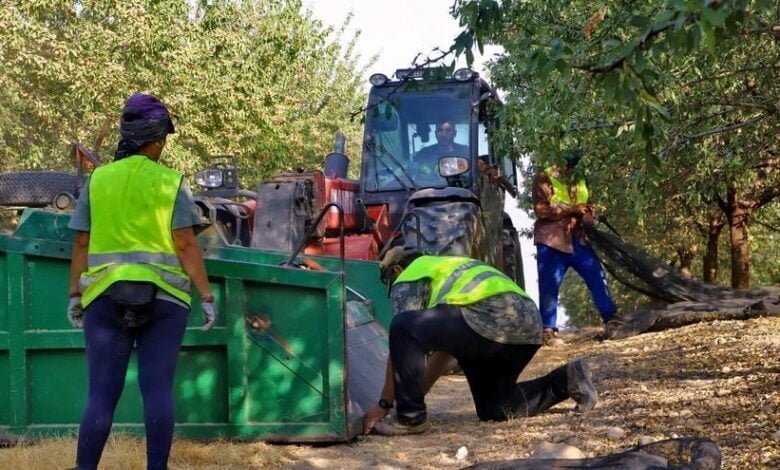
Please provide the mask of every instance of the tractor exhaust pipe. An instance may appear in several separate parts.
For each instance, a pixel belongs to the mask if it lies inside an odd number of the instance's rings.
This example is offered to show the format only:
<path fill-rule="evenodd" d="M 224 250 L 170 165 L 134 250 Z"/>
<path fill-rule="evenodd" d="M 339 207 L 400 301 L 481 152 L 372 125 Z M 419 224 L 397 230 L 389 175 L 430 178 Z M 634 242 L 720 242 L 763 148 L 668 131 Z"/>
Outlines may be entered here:
<path fill-rule="evenodd" d="M 345 137 L 343 133 L 337 132 L 335 137 L 335 141 L 333 151 L 325 157 L 324 171 L 326 178 L 346 178 L 348 173 L 349 159 L 344 153 L 345 149 Z"/>

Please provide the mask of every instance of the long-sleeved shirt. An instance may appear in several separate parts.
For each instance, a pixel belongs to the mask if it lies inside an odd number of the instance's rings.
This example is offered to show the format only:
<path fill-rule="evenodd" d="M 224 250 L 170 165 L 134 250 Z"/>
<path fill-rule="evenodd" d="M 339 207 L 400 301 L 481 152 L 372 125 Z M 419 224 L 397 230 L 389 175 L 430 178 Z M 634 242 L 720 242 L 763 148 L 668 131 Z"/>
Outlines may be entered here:
<path fill-rule="evenodd" d="M 554 192 L 553 186 L 546 172 L 540 172 L 534 179 L 532 187 L 532 197 L 536 219 L 534 226 L 534 244 L 542 244 L 566 253 L 573 253 L 572 234 L 578 231 L 579 222 L 572 211 L 572 206 L 564 204 L 552 204 L 551 199 Z"/>

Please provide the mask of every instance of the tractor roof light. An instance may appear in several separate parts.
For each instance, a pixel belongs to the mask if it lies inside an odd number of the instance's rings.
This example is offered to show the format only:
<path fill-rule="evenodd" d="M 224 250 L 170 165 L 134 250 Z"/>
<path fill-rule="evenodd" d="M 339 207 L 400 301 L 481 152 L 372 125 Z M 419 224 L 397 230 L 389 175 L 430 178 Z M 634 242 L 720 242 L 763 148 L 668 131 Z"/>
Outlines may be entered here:
<path fill-rule="evenodd" d="M 381 86 L 385 84 L 388 80 L 387 76 L 381 73 L 375 73 L 369 77 L 369 81 L 372 86 Z"/>
<path fill-rule="evenodd" d="M 222 186 L 223 182 L 223 174 L 222 170 L 218 169 L 208 169 L 200 171 L 196 174 L 195 179 L 197 185 L 205 189 L 209 189 L 218 188 Z"/>
<path fill-rule="evenodd" d="M 465 173 L 469 170 L 469 163 L 466 158 L 458 157 L 444 157 L 439 160 L 439 172 L 442 177 L 456 176 Z"/>
<path fill-rule="evenodd" d="M 453 78 L 458 81 L 467 81 L 471 79 L 474 75 L 474 73 L 471 69 L 467 68 L 463 68 L 456 70 L 453 74 Z"/>

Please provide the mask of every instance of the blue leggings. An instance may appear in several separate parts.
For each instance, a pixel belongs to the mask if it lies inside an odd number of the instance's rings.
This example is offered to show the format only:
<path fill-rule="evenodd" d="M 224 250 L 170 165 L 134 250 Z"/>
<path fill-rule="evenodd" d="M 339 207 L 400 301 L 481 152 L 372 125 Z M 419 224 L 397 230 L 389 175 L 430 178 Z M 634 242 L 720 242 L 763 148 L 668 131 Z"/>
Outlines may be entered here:
<path fill-rule="evenodd" d="M 84 314 L 84 328 L 89 380 L 88 400 L 79 429 L 77 455 L 77 469 L 97 469 L 112 424 L 114 412 L 124 386 L 128 364 L 133 346 L 137 343 L 138 378 L 143 400 L 147 450 L 147 469 L 166 469 L 172 441 L 174 425 L 173 398 L 173 378 L 178 354 L 188 319 L 188 310 L 172 302 L 156 299 L 153 306 L 152 320 L 138 328 L 125 328 L 119 320 L 121 309 L 105 294 L 89 305 Z"/>
<path fill-rule="evenodd" d="M 565 274 L 570 266 L 584 279 L 603 321 L 607 321 L 616 313 L 617 308 L 610 295 L 608 290 L 605 276 L 597 256 L 590 245 L 582 245 L 579 239 L 573 237 L 573 254 L 569 254 L 541 244 L 537 244 L 537 261 L 540 302 L 540 309 L 543 327 L 557 330 L 557 313 L 559 290 Z"/>

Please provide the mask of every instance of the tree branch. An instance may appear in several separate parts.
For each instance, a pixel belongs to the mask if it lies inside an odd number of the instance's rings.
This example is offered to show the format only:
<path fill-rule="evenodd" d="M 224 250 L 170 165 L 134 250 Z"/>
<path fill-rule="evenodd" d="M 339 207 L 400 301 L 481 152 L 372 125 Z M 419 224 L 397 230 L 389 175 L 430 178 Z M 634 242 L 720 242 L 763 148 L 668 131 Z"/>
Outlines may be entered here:
<path fill-rule="evenodd" d="M 737 122 L 729 125 L 707 130 L 696 134 L 685 136 L 684 140 L 684 144 L 686 144 L 704 137 L 734 130 L 751 125 L 765 118 L 769 114 L 765 113 L 761 113 L 742 122 Z"/>
<path fill-rule="evenodd" d="M 640 38 L 628 52 L 609 63 L 599 66 L 587 64 L 579 65 L 573 65 L 573 68 L 585 71 L 594 74 L 602 74 L 607 73 L 621 67 L 628 57 L 638 50 L 650 43 L 652 39 L 669 29 L 675 26 L 675 21 L 670 21 L 666 23 L 650 29 Z M 698 15 L 691 15 L 690 19 L 698 18 Z"/>
<path fill-rule="evenodd" d="M 758 196 L 754 202 L 752 206 L 753 209 L 756 209 L 768 204 L 778 198 L 780 198 L 780 185 L 776 184 L 764 189 Z"/>
<path fill-rule="evenodd" d="M 683 88 L 698 84 L 702 82 L 718 80 L 722 78 L 726 78 L 737 74 L 746 72 L 762 70 L 773 70 L 780 69 L 780 66 L 777 65 L 773 66 L 758 66 L 748 67 L 742 68 L 727 72 L 706 77 L 702 77 L 697 79 L 686 82 L 681 85 Z"/>

